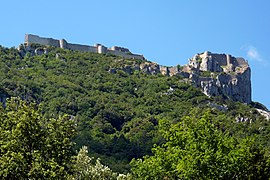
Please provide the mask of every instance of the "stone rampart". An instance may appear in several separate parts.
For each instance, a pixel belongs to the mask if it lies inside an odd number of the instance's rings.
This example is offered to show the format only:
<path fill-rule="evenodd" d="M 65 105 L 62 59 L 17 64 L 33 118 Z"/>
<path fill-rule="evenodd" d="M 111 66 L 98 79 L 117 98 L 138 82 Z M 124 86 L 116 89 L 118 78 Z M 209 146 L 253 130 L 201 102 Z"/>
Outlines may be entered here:
<path fill-rule="evenodd" d="M 68 43 L 67 45 L 67 49 L 78 51 L 87 52 L 92 52 L 97 53 L 97 48 L 93 46 L 83 45 L 78 44 L 74 44 Z"/>
<path fill-rule="evenodd" d="M 119 56 L 130 59 L 139 59 L 143 60 L 145 58 L 141 55 L 133 54 L 129 52 L 129 53 L 124 52 L 120 51 L 115 51 L 108 49 L 108 51 L 107 52 L 114 55 Z"/>
<path fill-rule="evenodd" d="M 115 46 L 108 48 L 100 44 L 98 44 L 95 46 L 83 45 L 79 44 L 75 44 L 69 43 L 65 40 L 64 39 L 58 40 L 50 38 L 45 38 L 30 34 L 26 34 L 25 37 L 25 43 L 28 47 L 31 44 L 39 44 L 49 46 L 61 47 L 60 48 L 73 50 L 85 52 L 102 53 L 111 53 L 111 54 L 127 58 L 134 59 L 146 59 L 141 55 L 133 54 L 126 48 Z"/>
<path fill-rule="evenodd" d="M 234 71 L 236 67 L 247 67 L 248 65 L 246 61 L 242 58 L 236 58 L 228 54 L 217 54 L 206 51 L 206 52 L 200 54 L 196 54 L 191 60 L 190 58 L 190 65 L 195 68 L 200 67 L 198 68 L 202 71 L 221 72 L 230 72 Z"/>
<path fill-rule="evenodd" d="M 219 64 L 221 66 L 227 66 L 228 64 L 226 63 L 228 63 L 227 59 L 227 55 L 223 54 L 210 54 L 211 58 L 212 56 L 212 61 Z"/>
<path fill-rule="evenodd" d="M 110 49 L 110 50 L 115 51 L 117 51 L 129 53 L 130 52 L 129 49 L 121 47 L 116 46 L 112 46 Z"/>
<path fill-rule="evenodd" d="M 244 66 L 247 66 L 247 61 L 243 58 L 235 58 L 235 60 L 234 65 L 237 66 L 242 66 L 240 67 Z"/>
<path fill-rule="evenodd" d="M 189 62 L 189 68 L 183 68 L 183 71 L 189 73 L 193 76 L 195 73 L 194 77 L 199 76 L 199 78 L 192 78 L 193 83 L 200 87 L 205 94 L 209 96 L 215 96 L 219 95 L 226 96 L 235 101 L 243 102 L 248 104 L 251 103 L 251 83 L 250 76 L 251 78 L 250 70 L 249 66 L 246 60 L 242 58 L 236 58 L 230 55 L 222 54 L 215 54 L 207 51 L 200 54 L 196 54 Z M 212 72 L 209 77 L 203 79 L 203 71 L 207 71 Z"/>
<path fill-rule="evenodd" d="M 57 47 L 61 47 L 60 46 L 59 40 L 54 39 L 50 38 L 44 38 L 34 35 L 30 34 L 26 34 L 25 37 L 25 42 L 27 45 L 34 44 L 48 45 Z"/>

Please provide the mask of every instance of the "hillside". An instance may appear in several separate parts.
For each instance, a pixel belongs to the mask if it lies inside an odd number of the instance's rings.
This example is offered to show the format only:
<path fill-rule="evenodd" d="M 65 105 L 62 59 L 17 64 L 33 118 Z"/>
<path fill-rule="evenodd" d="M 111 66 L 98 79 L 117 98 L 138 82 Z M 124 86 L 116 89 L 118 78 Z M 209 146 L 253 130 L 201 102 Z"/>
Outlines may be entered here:
<path fill-rule="evenodd" d="M 98 157 L 115 171 L 122 172 L 128 172 L 130 168 L 129 162 L 134 158 L 141 158 L 146 155 L 152 155 L 151 149 L 154 144 L 161 145 L 167 141 L 159 132 L 159 120 L 165 120 L 172 124 L 180 122 L 182 117 L 186 116 L 195 111 L 199 114 L 210 111 L 221 130 L 227 132 L 237 139 L 248 137 L 255 137 L 257 145 L 262 145 L 266 150 L 266 154 L 269 154 L 270 146 L 269 141 L 270 129 L 269 122 L 255 108 L 264 109 L 262 104 L 254 102 L 247 104 L 236 102 L 219 94 L 215 96 L 207 96 L 191 82 L 187 81 L 181 73 L 174 76 L 165 76 L 160 72 L 153 73 L 136 68 L 135 64 L 144 67 L 152 63 L 145 60 L 129 59 L 109 54 L 101 54 L 73 51 L 52 47 L 46 47 L 49 53 L 40 55 L 34 55 L 29 52 L 23 55 L 15 48 L 0 47 L 0 100 L 5 105 L 6 98 L 13 97 L 19 97 L 27 102 L 35 102 L 41 105 L 43 115 L 47 117 L 56 117 L 60 115 L 67 114 L 76 121 L 77 136 L 73 140 L 76 144 L 74 152 L 86 144 L 91 156 Z M 32 45 L 36 48 L 44 46 L 38 45 Z"/>

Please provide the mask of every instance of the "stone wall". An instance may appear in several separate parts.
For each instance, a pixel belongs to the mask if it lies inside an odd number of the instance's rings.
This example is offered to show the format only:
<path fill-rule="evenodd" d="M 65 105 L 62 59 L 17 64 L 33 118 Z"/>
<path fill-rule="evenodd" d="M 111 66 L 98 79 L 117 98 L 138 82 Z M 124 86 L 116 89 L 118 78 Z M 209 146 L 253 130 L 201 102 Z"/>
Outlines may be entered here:
<path fill-rule="evenodd" d="M 57 47 L 61 47 L 60 46 L 59 40 L 54 39 L 50 38 L 44 38 L 34 35 L 30 34 L 26 34 L 25 37 L 25 42 L 27 45 L 34 44 L 48 45 Z"/>
<path fill-rule="evenodd" d="M 237 101 L 248 104 L 251 103 L 251 71 L 247 62 L 242 58 L 235 58 L 230 55 L 220 54 L 214 54 L 207 52 L 208 53 L 197 54 L 190 60 L 188 65 L 181 66 L 173 66 L 171 67 L 163 66 L 153 62 L 145 62 L 134 64 L 130 67 L 126 66 L 121 68 L 112 68 L 108 71 L 115 74 L 117 70 L 122 70 L 128 73 L 130 73 L 136 70 L 139 70 L 144 73 L 149 74 L 156 74 L 161 73 L 162 75 L 169 76 L 179 75 L 183 77 L 182 82 L 190 82 L 195 86 L 201 89 L 204 94 L 208 96 L 219 96 L 226 97 L 234 101 Z M 205 70 L 201 69 L 203 61 L 205 64 Z M 220 64 L 225 67 L 221 68 Z"/>
<path fill-rule="evenodd" d="M 107 52 L 114 55 L 119 56 L 130 59 L 139 59 L 144 60 L 145 58 L 141 55 L 133 54 L 129 52 L 129 53 L 124 52 L 120 51 L 116 51 L 108 49 L 108 50 Z"/>
<path fill-rule="evenodd" d="M 189 62 L 189 66 L 182 69 L 193 76 L 189 77 L 200 77 L 198 78 L 192 78 L 193 83 L 200 87 L 204 93 L 209 96 L 216 96 L 220 95 L 225 96 L 235 101 L 239 101 L 245 103 L 251 103 L 251 71 L 247 62 L 245 59 L 232 57 L 231 55 L 221 54 L 215 54 L 207 51 L 200 54 L 196 54 Z M 211 71 L 210 77 L 202 78 L 203 71 Z"/>
<path fill-rule="evenodd" d="M 193 58 L 189 60 L 189 65 L 196 69 L 200 68 L 198 69 L 201 71 L 221 72 L 229 73 L 235 71 L 236 67 L 240 68 L 247 67 L 248 65 L 244 58 L 235 58 L 228 54 L 217 54 L 206 51 L 206 52 L 200 54 L 196 54 Z"/>
<path fill-rule="evenodd" d="M 79 44 L 75 44 L 69 43 L 65 40 L 64 39 L 58 40 L 50 38 L 45 38 L 30 34 L 26 34 L 25 37 L 25 43 L 28 47 L 31 44 L 39 44 L 49 46 L 61 47 L 60 48 L 73 50 L 85 52 L 104 53 L 108 53 L 119 56 L 131 59 L 139 59 L 144 60 L 145 58 L 141 55 L 133 54 L 126 48 L 115 46 L 114 46 L 109 49 L 106 47 L 100 44 L 98 44 L 95 46 L 83 45 Z"/>
<path fill-rule="evenodd" d="M 227 66 L 228 64 L 226 63 L 228 63 L 227 59 L 227 55 L 223 54 L 212 54 L 211 52 L 210 56 L 212 57 L 212 61 L 219 64 L 221 66 Z"/>
<path fill-rule="evenodd" d="M 78 51 L 87 52 L 92 52 L 97 53 L 97 47 L 84 45 L 77 44 L 73 44 L 69 43 L 67 45 L 67 49 Z"/>
<path fill-rule="evenodd" d="M 115 51 L 117 51 L 129 53 L 130 52 L 129 49 L 121 47 L 116 46 L 112 46 L 110 49 L 110 50 Z"/>
<path fill-rule="evenodd" d="M 201 59 L 200 68 L 201 71 L 205 71 L 220 72 L 222 71 L 222 66 L 226 66 L 230 64 L 231 57 L 230 55 L 220 54 L 215 54 L 207 51 L 201 54 L 198 54 L 197 57 L 195 57 L 196 60 Z"/>
<path fill-rule="evenodd" d="M 243 58 L 238 58 L 240 57 L 236 58 L 235 59 L 234 65 L 237 66 L 239 66 L 244 67 L 242 66 L 247 66 L 247 63 L 245 59 Z"/>

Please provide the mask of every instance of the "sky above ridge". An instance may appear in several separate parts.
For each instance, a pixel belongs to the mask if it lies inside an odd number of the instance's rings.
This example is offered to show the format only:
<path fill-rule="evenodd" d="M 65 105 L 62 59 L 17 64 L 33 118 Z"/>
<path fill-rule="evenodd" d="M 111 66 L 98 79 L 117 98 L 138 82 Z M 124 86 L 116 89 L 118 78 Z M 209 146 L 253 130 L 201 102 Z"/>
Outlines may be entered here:
<path fill-rule="evenodd" d="M 30 33 L 45 37 L 51 37 L 57 39 L 65 38 L 68 42 L 92 45 L 96 43 L 100 43 L 110 47 L 114 45 L 126 47 L 135 53 L 142 54 L 149 60 L 166 66 L 181 64 L 179 65 L 187 64 L 189 58 L 196 54 L 207 50 L 211 52 L 231 54 L 236 57 L 243 57 L 248 60 L 252 71 L 252 100 L 263 103 L 270 109 L 270 85 L 269 81 L 270 75 L 270 0 L 228 0 L 224 1 L 208 0 L 191 0 L 187 1 L 173 0 L 116 0 L 112 1 L 108 0 L 99 1 L 85 0 L 48 0 L 44 1 L 30 0 L 11 0 L 1 2 L 0 11 L 1 18 L 0 35 L 0 45 L 7 47 L 17 46 L 24 41 L 24 34 Z"/>

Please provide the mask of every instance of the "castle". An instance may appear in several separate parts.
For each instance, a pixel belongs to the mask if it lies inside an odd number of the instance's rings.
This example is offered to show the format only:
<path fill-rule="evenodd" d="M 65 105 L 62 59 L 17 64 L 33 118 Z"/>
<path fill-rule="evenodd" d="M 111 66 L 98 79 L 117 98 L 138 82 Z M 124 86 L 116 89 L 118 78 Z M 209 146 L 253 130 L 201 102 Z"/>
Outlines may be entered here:
<path fill-rule="evenodd" d="M 199 70 L 203 71 L 218 72 L 224 72 L 228 73 L 237 70 L 241 67 L 241 68 L 249 66 L 248 65 L 244 58 L 236 58 L 228 54 L 220 54 L 212 53 L 208 51 L 204 51 L 206 52 L 200 54 L 196 54 L 192 59 L 189 59 L 189 63 L 191 66 L 195 66 L 200 65 Z"/>
<path fill-rule="evenodd" d="M 28 46 L 32 44 L 38 44 L 42 45 L 58 47 L 60 48 L 78 51 L 86 52 L 90 52 L 102 54 L 103 53 L 107 53 L 131 59 L 139 59 L 143 60 L 145 59 L 142 55 L 134 54 L 129 51 L 129 49 L 121 47 L 115 46 L 110 47 L 112 48 L 105 47 L 105 46 L 101 44 L 97 44 L 93 46 L 77 44 L 68 43 L 65 39 L 56 40 L 58 39 L 40 37 L 36 35 L 29 34 L 25 34 L 25 45 Z"/>
<path fill-rule="evenodd" d="M 131 72 L 132 68 L 148 74 L 156 74 L 160 73 L 167 76 L 172 76 L 179 75 L 183 77 L 183 82 L 190 82 L 196 87 L 200 88 L 204 94 L 210 97 L 215 96 L 224 96 L 232 100 L 241 102 L 249 104 L 251 103 L 251 71 L 247 61 L 243 58 L 234 57 L 228 54 L 222 54 L 212 53 L 208 51 L 201 53 L 197 54 L 189 60 L 188 64 L 181 66 L 180 65 L 169 67 L 160 65 L 156 63 L 152 62 L 145 62 L 138 64 L 134 61 L 133 67 L 127 66 L 120 68 L 111 68 L 109 72 L 115 73 L 119 69 L 120 69 L 126 72 Z"/>
<path fill-rule="evenodd" d="M 251 71 L 247 61 L 243 58 L 237 58 L 232 56 L 228 54 L 220 54 L 212 53 L 207 51 L 200 54 L 196 54 L 193 58 L 189 59 L 189 64 L 183 68 L 183 71 L 187 72 L 190 74 L 189 78 L 194 82 L 196 86 L 201 88 L 204 94 L 211 96 L 226 96 L 235 101 L 243 102 L 248 104 L 251 103 Z"/>
<path fill-rule="evenodd" d="M 155 74 L 160 73 L 167 76 L 180 75 L 184 77 L 188 81 L 192 82 L 192 84 L 201 89 L 203 93 L 209 96 L 226 96 L 235 101 L 243 102 L 248 104 L 251 103 L 251 70 L 246 60 L 242 58 L 237 58 L 227 54 L 218 54 L 207 51 L 203 53 L 196 54 L 193 58 L 189 59 L 189 63 L 181 67 L 179 66 L 172 67 L 162 66 L 152 62 L 145 62 L 138 64 L 134 61 L 135 64 L 131 67 L 127 66 L 122 68 L 122 70 L 129 72 L 133 69 L 137 69 L 150 74 Z M 144 60 L 145 58 L 141 55 L 133 54 L 126 48 L 115 46 L 108 48 L 100 44 L 97 44 L 93 46 L 69 43 L 63 39 L 59 40 L 50 38 L 45 38 L 30 34 L 25 34 L 25 46 L 29 47 L 33 44 L 38 44 L 72 50 L 86 52 L 101 53 L 108 53 L 130 59 L 139 59 Z M 46 53 L 46 48 L 36 48 L 34 54 L 41 54 Z M 118 70 L 111 67 L 110 72 L 114 73 Z"/>

